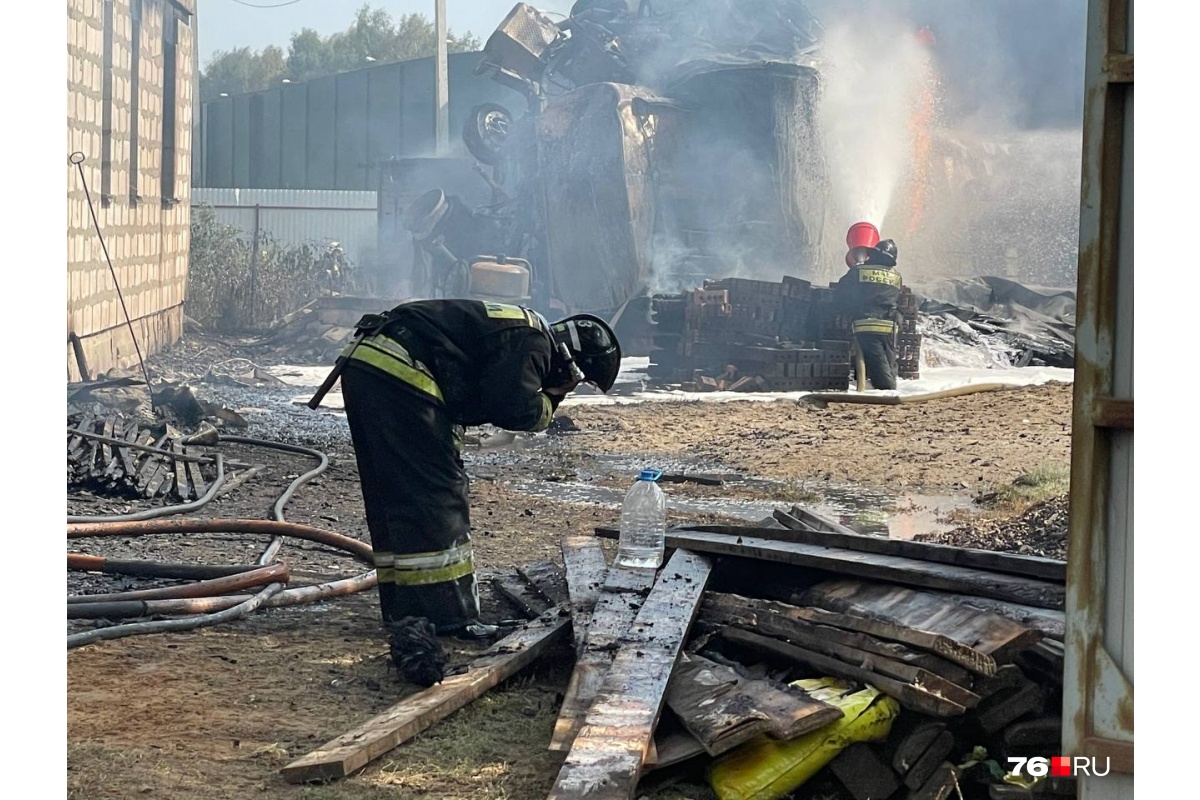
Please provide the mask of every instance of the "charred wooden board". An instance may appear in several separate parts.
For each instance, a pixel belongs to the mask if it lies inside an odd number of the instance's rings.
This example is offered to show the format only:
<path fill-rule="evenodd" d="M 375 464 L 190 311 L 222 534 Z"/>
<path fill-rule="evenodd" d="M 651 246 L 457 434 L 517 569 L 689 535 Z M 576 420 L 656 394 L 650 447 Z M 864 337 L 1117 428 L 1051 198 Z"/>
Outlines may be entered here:
<path fill-rule="evenodd" d="M 860 742 L 852 744 L 837 755 L 829 765 L 831 771 L 846 790 L 857 800 L 873 800 L 890 797 L 900 788 L 901 780 L 872 745 Z"/>
<path fill-rule="evenodd" d="M 601 689 L 590 708 L 548 796 L 549 800 L 580 798 L 591 800 L 632 800 L 663 704 L 668 683 L 696 614 L 711 571 L 711 563 L 706 557 L 678 549 L 664 568 L 631 627 L 624 636 Z"/>
<path fill-rule="evenodd" d="M 898 701 L 904 708 L 938 717 L 949 717 L 962 716 L 967 710 L 961 705 L 920 688 L 880 674 L 871 669 L 846 663 L 838 659 L 767 636 L 733 627 L 728 627 L 721 632 L 722 638 L 734 644 L 740 645 L 818 670 L 831 675 L 869 684 Z"/>
<path fill-rule="evenodd" d="M 993 674 L 998 667 L 991 657 L 945 635 L 903 626 L 884 620 L 808 606 L 792 606 L 794 615 L 813 623 L 866 633 L 881 639 L 893 641 L 930 652 L 979 675 Z"/>
<path fill-rule="evenodd" d="M 201 471 L 200 464 L 194 461 L 187 461 L 185 464 L 185 470 L 197 500 L 204 495 L 206 491 L 206 486 Z M 181 452 L 187 454 L 186 446 Z"/>
<path fill-rule="evenodd" d="M 735 533 L 721 533 L 689 529 L 666 531 L 666 546 L 714 554 L 740 556 L 819 569 L 860 578 L 892 582 L 903 585 L 985 597 L 1040 607 L 1061 610 L 1065 603 L 1065 587 L 1049 582 L 953 565 L 933 563 L 905 557 L 856 551 L 794 542 L 783 542 Z"/>
<path fill-rule="evenodd" d="M 549 748 L 552 752 L 568 750 L 603 682 L 617 650 L 617 643 L 630 627 L 655 581 L 654 570 L 632 570 L 610 565 L 588 628 L 583 650 L 579 655 L 565 694 Z"/>
<path fill-rule="evenodd" d="M 724 525 L 700 525 L 688 526 L 680 530 L 699 530 L 717 533 L 764 538 L 778 541 L 795 542 L 867 553 L 883 554 L 1024 577 L 1065 585 L 1066 577 L 1066 562 L 1040 557 L 991 551 L 863 534 L 846 529 L 823 530 L 784 512 L 774 512 L 774 518 L 784 524 L 786 529 L 758 528 Z"/>
<path fill-rule="evenodd" d="M 905 587 L 851 580 L 836 580 L 815 585 L 802 593 L 802 601 L 807 604 L 840 612 L 872 617 L 915 629 L 928 631 L 946 636 L 989 656 L 997 663 L 1010 661 L 1018 653 L 1032 646 L 1042 638 L 1042 634 L 1007 618 L 956 602 L 936 593 L 918 591 Z"/>
<path fill-rule="evenodd" d="M 346 777 L 485 693 L 535 660 L 567 632 L 570 619 L 567 609 L 559 607 L 551 610 L 498 642 L 469 665 L 467 671 L 446 678 L 442 683 L 409 696 L 378 716 L 285 766 L 280 772 L 289 783 L 321 781 Z"/>
<path fill-rule="evenodd" d="M 942 730 L 933 739 L 925 750 L 914 762 L 911 767 L 906 773 L 903 780 L 906 786 L 913 790 L 920 790 L 938 770 L 941 765 L 953 749 L 955 742 L 954 735 L 948 730 Z"/>
<path fill-rule="evenodd" d="M 913 717 L 911 723 L 894 726 L 886 746 L 886 752 L 893 770 L 903 778 L 909 773 L 934 742 L 946 729 L 946 724 L 938 722 L 925 720 Z"/>
<path fill-rule="evenodd" d="M 540 593 L 515 572 L 511 574 L 500 575 L 491 579 L 492 586 L 503 596 L 525 615 L 531 619 L 536 618 L 549 609 L 550 605 Z"/>
<path fill-rule="evenodd" d="M 561 541 L 577 653 L 582 651 L 590 623 L 608 567 L 598 539 L 592 536 L 578 535 L 567 535 Z"/>
<path fill-rule="evenodd" d="M 844 714 L 835 707 L 810 697 L 801 689 L 764 680 L 747 679 L 731 668 L 696 655 L 683 655 L 672 676 L 667 695 L 667 703 L 685 728 L 711 756 L 720 755 L 764 732 L 780 740 L 788 740 L 822 727 L 840 718 Z"/>
<path fill-rule="evenodd" d="M 541 561 L 517 567 L 518 573 L 533 586 L 553 605 L 565 604 L 569 602 L 569 598 L 565 576 L 561 567 L 549 561 Z"/>
<path fill-rule="evenodd" d="M 836 658 L 850 665 L 862 667 L 883 676 L 901 681 L 928 692 L 945 698 L 969 710 L 979 704 L 979 696 L 964 688 L 923 669 L 839 640 L 841 632 L 777 614 L 762 611 L 752 606 L 740 609 L 711 605 L 706 602 L 703 614 L 707 620 L 723 625 L 736 627 L 787 641 L 812 651 Z"/>
<path fill-rule="evenodd" d="M 705 599 L 702 614 L 710 610 L 735 615 L 750 611 L 759 619 L 772 619 L 782 630 L 796 631 L 799 636 L 809 638 L 818 637 L 822 640 L 851 647 L 924 670 L 966 689 L 971 688 L 972 679 L 969 671 L 934 654 L 915 650 L 903 644 L 874 637 L 861 631 L 846 630 L 827 622 L 813 621 L 813 611 L 820 613 L 819 609 L 803 608 L 780 602 L 710 592 Z"/>
<path fill-rule="evenodd" d="M 959 594 L 948 594 L 947 597 L 967 605 L 994 613 L 1039 631 L 1047 638 L 1062 642 L 1065 635 L 1065 611 L 1042 608 L 1011 602 L 1005 602 L 993 599 Z"/>

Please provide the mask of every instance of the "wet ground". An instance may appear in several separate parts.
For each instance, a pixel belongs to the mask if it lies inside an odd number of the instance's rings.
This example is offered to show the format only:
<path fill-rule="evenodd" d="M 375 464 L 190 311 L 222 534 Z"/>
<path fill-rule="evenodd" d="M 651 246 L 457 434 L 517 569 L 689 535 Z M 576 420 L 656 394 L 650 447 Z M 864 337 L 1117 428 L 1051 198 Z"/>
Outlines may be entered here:
<path fill-rule="evenodd" d="M 481 429 L 464 456 L 471 480 L 472 525 L 485 617 L 496 621 L 516 614 L 486 583 L 486 578 L 536 560 L 560 560 L 560 537 L 617 524 L 620 499 L 638 471 L 649 465 L 673 474 L 720 478 L 722 484 L 666 483 L 669 522 L 747 523 L 799 503 L 861 532 L 900 537 L 936 533 L 988 513 L 974 498 L 996 493 L 1026 473 L 1069 462 L 1070 385 L 1049 383 L 908 406 L 805 406 L 792 400 L 574 405 L 564 410 L 578 430 L 560 435 L 508 435 Z M 68 658 L 68 796 L 101 800 L 132 797 L 249 798 L 268 792 L 281 797 L 338 799 L 377 797 L 545 798 L 561 758 L 545 750 L 571 662 L 567 653 L 553 657 L 337 786 L 314 790 L 290 786 L 279 779 L 278 768 L 387 708 L 415 688 L 400 681 L 389 661 L 372 590 L 290 608 L 263 610 L 233 621 L 192 631 L 132 636 L 71 649 Z M 158 361 L 159 373 L 193 381 L 199 395 L 239 411 L 250 428 L 232 432 L 318 448 L 329 455 L 329 471 L 297 490 L 286 517 L 367 540 L 358 483 L 345 420 L 335 409 L 313 412 L 293 401 L 303 390 L 294 385 L 244 386 L 224 380 L 197 381 L 213 363 L 239 354 L 217 342 L 190 340 Z M 69 540 L 69 550 L 121 558 L 221 564 L 253 562 L 266 547 L 267 537 L 224 534 Z M 204 509 L 202 516 L 266 518 L 279 493 L 313 464 L 310 458 L 238 446 L 236 458 L 265 467 L 261 473 Z M 363 567 L 340 551 L 288 539 L 279 554 L 298 585 L 355 575 Z M 148 584 L 131 579 L 69 572 L 69 594 L 139 589 Z M 68 498 L 69 514 L 131 511 L 130 504 L 78 495 Z M 448 641 L 453 661 L 463 663 L 479 648 Z M 1027 535 L 1011 525 L 992 525 L 1012 547 Z M 682 794 L 654 792 L 653 799 L 707 796 L 699 785 Z M 95 628 L 96 621 L 70 622 L 69 633 Z"/>

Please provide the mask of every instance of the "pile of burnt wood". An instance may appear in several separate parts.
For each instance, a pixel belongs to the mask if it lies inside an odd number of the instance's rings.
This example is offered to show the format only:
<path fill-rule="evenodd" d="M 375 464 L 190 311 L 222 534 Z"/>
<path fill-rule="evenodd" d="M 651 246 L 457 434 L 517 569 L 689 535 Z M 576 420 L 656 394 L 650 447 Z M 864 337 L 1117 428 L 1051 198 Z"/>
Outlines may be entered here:
<path fill-rule="evenodd" d="M 549 747 L 564 754 L 550 798 L 633 798 L 673 780 L 706 781 L 720 800 L 784 798 L 804 785 L 805 796 L 859 800 L 1074 796 L 1069 780 L 1044 779 L 1031 786 L 1007 774 L 1009 756 L 1049 756 L 1060 751 L 1065 583 L 1064 561 L 861 535 L 799 507 L 754 526 L 698 526 L 668 530 L 668 560 L 658 572 L 609 567 L 600 539 L 617 535 L 611 528 L 562 540 L 563 568 L 550 562 L 527 565 L 493 583 L 530 621 L 441 684 L 406 698 L 380 716 L 283 768 L 289 781 L 329 780 L 349 774 L 471 701 L 547 652 L 570 651 L 576 661 Z"/>

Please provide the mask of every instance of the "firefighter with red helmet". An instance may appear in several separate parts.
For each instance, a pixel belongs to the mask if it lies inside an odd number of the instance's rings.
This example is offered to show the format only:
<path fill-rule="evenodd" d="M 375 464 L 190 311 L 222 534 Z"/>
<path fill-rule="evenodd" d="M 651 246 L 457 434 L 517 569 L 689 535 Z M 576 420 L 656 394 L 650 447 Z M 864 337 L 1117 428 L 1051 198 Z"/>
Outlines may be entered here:
<path fill-rule="evenodd" d="M 538 312 L 521 306 L 464 299 L 408 301 L 383 314 L 366 316 L 358 325 L 358 336 L 343 352 L 330 378 L 309 404 L 315 408 L 338 375 L 358 468 L 377 575 L 382 618 L 391 638 L 393 660 L 408 680 L 428 686 L 441 680 L 444 660 L 435 636 L 445 634 L 479 639 L 496 633 L 495 626 L 482 625 L 469 529 L 468 480 L 460 454 L 463 427 L 488 423 L 514 432 L 546 430 L 558 405 L 579 383 L 588 382 L 606 393 L 615 384 L 622 352 L 612 329 L 600 318 L 581 313 L 550 325 Z"/>
<path fill-rule="evenodd" d="M 874 389 L 895 389 L 897 385 L 897 340 L 899 329 L 898 301 L 903 287 L 902 277 L 896 268 L 898 249 L 893 239 L 879 240 L 878 231 L 867 222 L 852 226 L 847 242 L 850 247 L 846 258 L 849 269 L 838 282 L 836 290 L 839 308 L 851 321 L 852 334 L 862 356 L 868 379 Z"/>

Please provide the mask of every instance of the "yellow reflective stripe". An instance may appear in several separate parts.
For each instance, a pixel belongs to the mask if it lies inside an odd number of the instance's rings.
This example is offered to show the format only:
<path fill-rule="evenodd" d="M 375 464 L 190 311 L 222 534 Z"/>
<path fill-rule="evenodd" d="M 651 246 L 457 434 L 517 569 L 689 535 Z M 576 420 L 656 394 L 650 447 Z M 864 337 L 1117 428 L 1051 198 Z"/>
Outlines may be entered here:
<path fill-rule="evenodd" d="M 896 329 L 896 325 L 893 321 L 871 318 L 860 320 L 852 322 L 853 332 L 858 333 L 867 333 L 890 334 L 894 333 Z"/>
<path fill-rule="evenodd" d="M 385 372 L 440 400 L 444 399 L 440 390 L 430 373 L 391 352 L 393 348 L 384 349 L 372 339 L 364 339 L 349 357 L 360 360 Z"/>
<path fill-rule="evenodd" d="M 439 567 L 469 559 L 473 556 L 473 546 L 467 541 L 440 551 L 434 551 L 399 554 L 383 551 L 373 553 L 373 562 L 376 567 L 394 567 L 398 569 L 418 569 L 426 567 Z"/>
<path fill-rule="evenodd" d="M 488 317 L 496 319 L 525 319 L 528 323 L 528 317 L 523 308 L 514 305 L 489 302 L 484 303 L 486 311 Z"/>
<path fill-rule="evenodd" d="M 859 281 L 883 284 L 895 286 L 901 285 L 901 277 L 897 272 L 887 269 L 866 269 L 860 268 L 858 271 Z"/>
<path fill-rule="evenodd" d="M 393 568 L 382 569 L 377 571 L 378 583 L 385 584 L 389 583 L 406 586 L 428 585 L 456 580 L 474 573 L 473 559 L 440 568 L 424 570 L 397 570 Z"/>
<path fill-rule="evenodd" d="M 543 393 L 540 396 L 543 408 L 534 432 L 542 431 L 548 427 L 551 421 L 553 414 L 553 408 L 550 397 Z"/>

